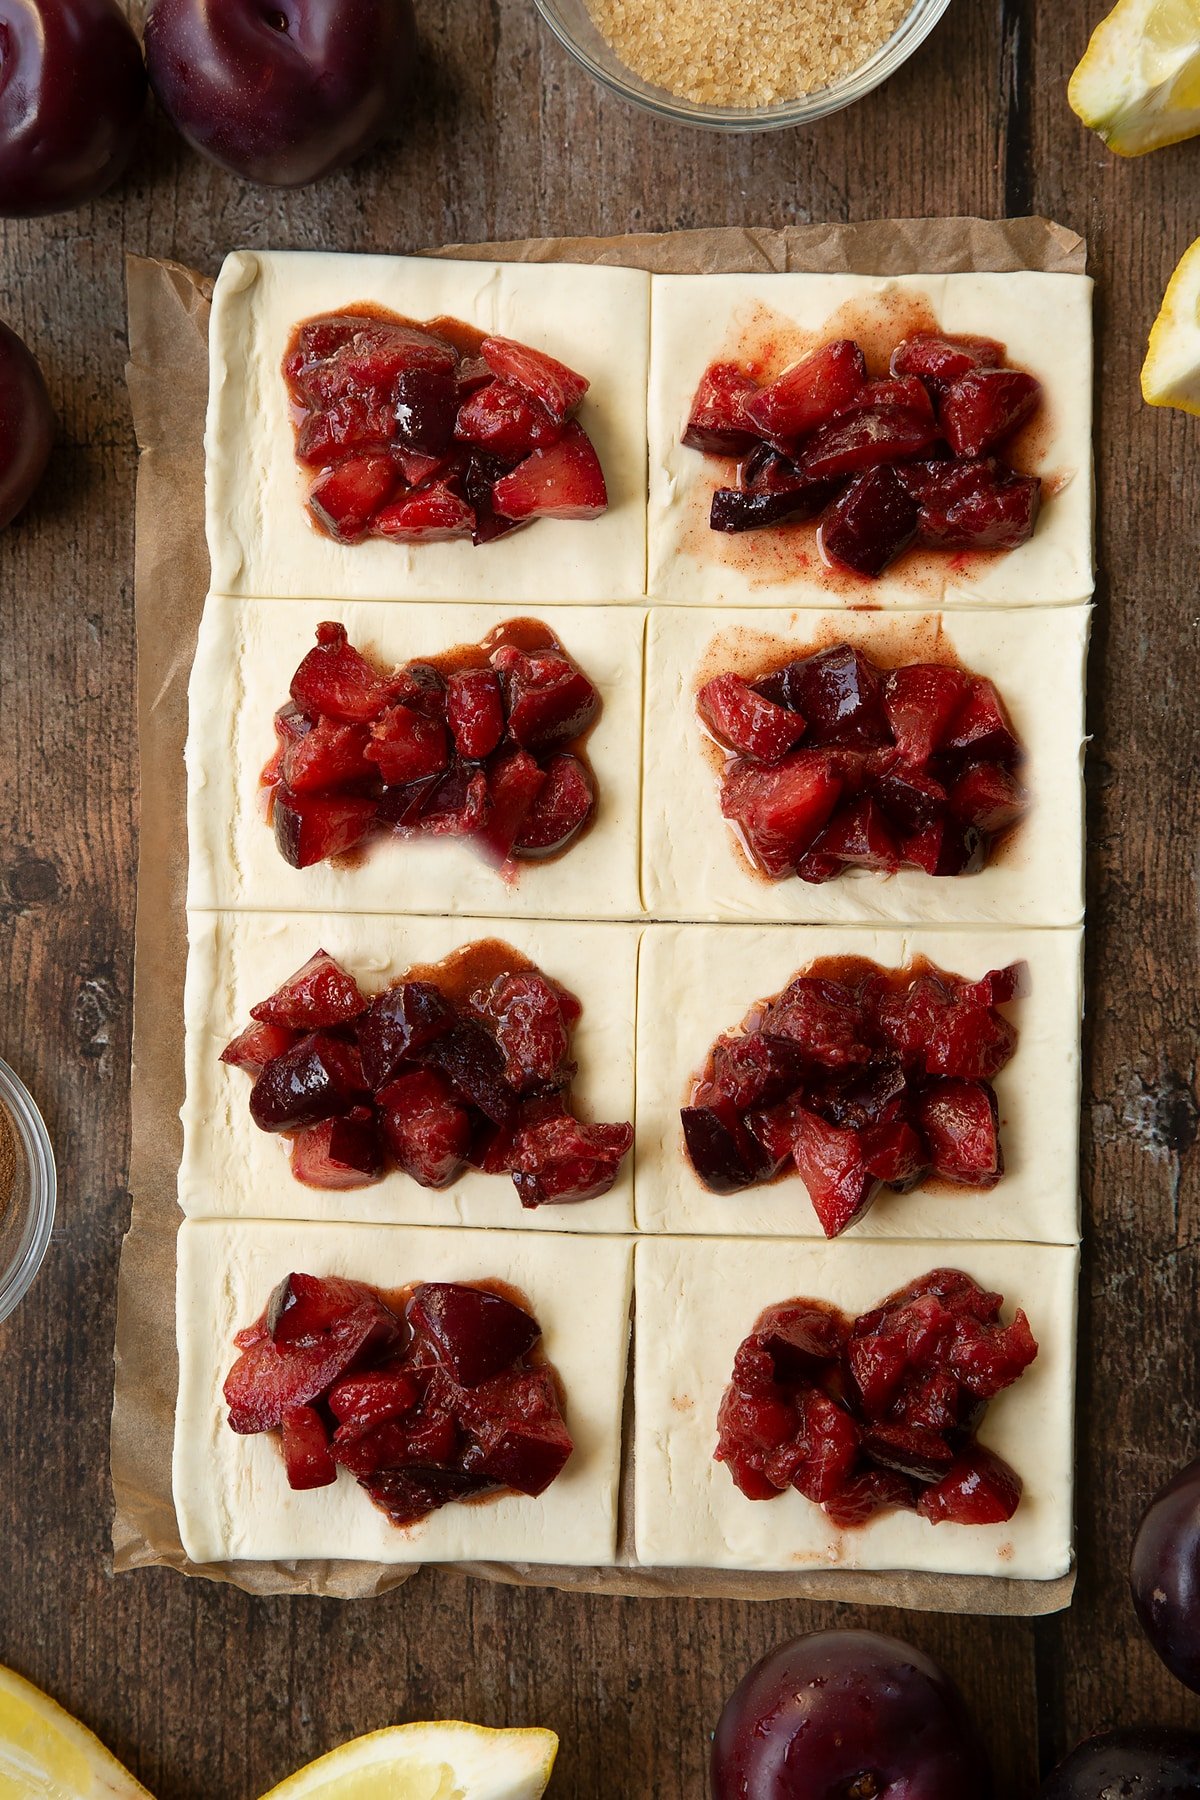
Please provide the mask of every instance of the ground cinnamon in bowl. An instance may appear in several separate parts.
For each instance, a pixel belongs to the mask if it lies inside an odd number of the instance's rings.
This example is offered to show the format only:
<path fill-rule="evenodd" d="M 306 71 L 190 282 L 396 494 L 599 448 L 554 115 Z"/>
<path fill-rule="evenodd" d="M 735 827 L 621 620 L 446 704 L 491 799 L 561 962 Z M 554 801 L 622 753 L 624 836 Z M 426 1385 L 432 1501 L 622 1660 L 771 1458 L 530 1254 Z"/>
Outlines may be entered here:
<path fill-rule="evenodd" d="M 616 55 L 642 79 L 698 106 L 758 108 L 803 97 L 838 83 L 863 65 L 892 38 L 913 8 L 913 0 L 674 0 L 587 0 L 593 21 Z"/>
<path fill-rule="evenodd" d="M 17 1145 L 11 1121 L 6 1108 L 0 1102 L 0 1220 L 2 1220 L 12 1204 L 15 1192 L 17 1173 Z"/>

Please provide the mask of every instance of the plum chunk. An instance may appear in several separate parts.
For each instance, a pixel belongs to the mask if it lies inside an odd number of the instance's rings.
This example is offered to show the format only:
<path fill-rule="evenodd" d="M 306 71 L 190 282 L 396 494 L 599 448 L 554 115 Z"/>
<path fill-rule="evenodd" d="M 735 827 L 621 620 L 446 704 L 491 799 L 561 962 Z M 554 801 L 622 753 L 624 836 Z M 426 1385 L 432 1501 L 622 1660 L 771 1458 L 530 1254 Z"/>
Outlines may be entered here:
<path fill-rule="evenodd" d="M 607 509 L 608 501 L 606 486 L 599 459 L 586 433 L 574 423 L 567 426 L 558 442 L 549 448 L 536 450 L 494 484 L 492 497 L 496 513 L 515 522 L 540 517 L 581 520 L 597 517 Z"/>
<path fill-rule="evenodd" d="M 566 1115 L 524 1127 L 518 1134 L 513 1151 L 512 1179 L 523 1208 L 532 1209 L 545 1204 L 573 1204 L 599 1197 L 611 1189 L 619 1169 L 633 1145 L 633 1127 L 627 1123 L 590 1125 Z"/>
<path fill-rule="evenodd" d="M 319 792 L 354 786 L 370 780 L 374 773 L 366 759 L 369 732 L 367 726 L 321 717 L 309 731 L 289 742 L 283 750 L 279 763 L 279 778 L 286 787 L 296 793 Z"/>
<path fill-rule="evenodd" d="M 531 1314 L 496 1292 L 452 1283 L 424 1282 L 415 1289 L 405 1312 L 410 1324 L 432 1341 L 450 1368 L 457 1382 L 471 1388 L 502 1373 L 510 1364 L 527 1355 L 542 1335 L 538 1324 Z"/>
<path fill-rule="evenodd" d="M 291 1274 L 272 1297 L 264 1330 L 249 1343 L 226 1379 L 224 1390 L 232 1430 L 241 1434 L 277 1429 L 288 1409 L 311 1403 L 365 1353 L 389 1349 L 401 1335 L 401 1323 L 370 1287 L 348 1280 Z"/>
<path fill-rule="evenodd" d="M 1004 347 L 994 340 L 979 337 L 921 333 L 904 340 L 892 353 L 889 367 L 894 375 L 918 378 L 937 392 L 976 368 L 998 368 L 1004 360 Z"/>
<path fill-rule="evenodd" d="M 714 363 L 705 373 L 695 395 L 682 441 L 689 448 L 715 455 L 735 457 L 745 454 L 754 444 L 757 435 L 746 415 L 746 404 L 758 391 L 758 385 L 752 377 L 732 363 Z"/>
<path fill-rule="evenodd" d="M 468 1113 L 456 1099 L 449 1082 L 433 1070 L 415 1070 L 397 1077 L 376 1095 L 387 1145 L 398 1168 L 425 1188 L 440 1189 L 450 1185 L 462 1171 L 470 1145 L 471 1125 Z"/>
<path fill-rule="evenodd" d="M 532 395 L 512 382 L 498 379 L 475 391 L 459 411 L 455 431 L 459 439 L 475 444 L 499 457 L 518 460 L 557 441 L 563 428 Z"/>
<path fill-rule="evenodd" d="M 918 1499 L 917 1511 L 932 1524 L 950 1521 L 961 1524 L 984 1525 L 1005 1523 L 1014 1515 L 1020 1502 L 1023 1484 L 1010 1465 L 978 1444 L 972 1444 L 952 1465 L 940 1481 L 925 1490 Z"/>
<path fill-rule="evenodd" d="M 763 1176 L 763 1157 L 752 1136 L 741 1127 L 740 1117 L 733 1106 L 719 1103 L 682 1108 L 681 1118 L 688 1157 L 697 1175 L 713 1193 L 732 1193 L 753 1185 Z"/>
<path fill-rule="evenodd" d="M 969 677 L 967 694 L 943 742 L 943 749 L 963 753 L 1011 768 L 1019 756 L 1019 746 L 1006 708 L 994 684 L 986 678 Z"/>
<path fill-rule="evenodd" d="M 502 864 L 513 855 L 515 844 L 525 828 L 535 803 L 547 785 L 548 775 L 533 755 L 511 747 L 493 760 L 488 769 L 487 782 L 490 811 L 482 833 L 483 841 Z"/>
<path fill-rule="evenodd" d="M 995 1186 L 1004 1171 L 999 1135 L 998 1108 L 994 1092 L 982 1081 L 945 1080 L 922 1096 L 919 1111 L 919 1124 L 931 1151 L 934 1171 L 948 1180 L 980 1188 Z"/>
<path fill-rule="evenodd" d="M 563 849 L 579 832 L 591 816 L 595 803 L 595 794 L 587 771 L 576 756 L 564 752 L 551 757 L 545 769 L 545 781 L 521 825 L 514 846 L 517 855 L 529 858 L 549 856 Z"/>
<path fill-rule="evenodd" d="M 859 1133 L 844 1130 L 802 1108 L 795 1109 L 792 1154 L 825 1235 L 831 1238 L 841 1234 L 868 1208 L 879 1183 L 866 1170 Z"/>
<path fill-rule="evenodd" d="M 313 1407 L 305 1405 L 289 1408 L 283 1415 L 281 1426 L 281 1445 L 288 1484 L 292 1489 L 301 1491 L 329 1485 L 336 1481 L 337 1469 L 329 1448 L 329 1435 L 322 1417 Z"/>
<path fill-rule="evenodd" d="M 383 710 L 371 729 L 371 740 L 366 752 L 387 784 L 400 786 L 444 772 L 450 764 L 445 727 L 402 701 Z"/>
<path fill-rule="evenodd" d="M 322 623 L 317 630 L 317 645 L 304 656 L 289 686 L 291 699 L 301 713 L 315 722 L 321 715 L 362 724 L 372 722 L 388 698 L 388 685 L 361 652 L 351 645 L 344 627 L 335 623 Z"/>
<path fill-rule="evenodd" d="M 435 481 L 426 487 L 414 490 L 376 512 L 371 529 L 375 534 L 395 542 L 422 542 L 449 541 L 473 536 L 475 528 L 475 513 L 469 502 L 446 481 Z"/>
<path fill-rule="evenodd" d="M 752 858 L 770 876 L 786 874 L 811 845 L 827 823 L 842 792 L 843 782 L 826 754 L 816 751 L 795 751 L 774 767 L 734 766 L 723 778 L 720 799 L 722 814 L 738 827 Z"/>
<path fill-rule="evenodd" d="M 790 368 L 746 402 L 745 413 L 757 435 L 786 451 L 827 421 L 853 400 L 866 380 L 866 370 L 861 348 L 851 340 L 841 339 L 823 345 Z"/>
<path fill-rule="evenodd" d="M 272 819 L 276 844 L 285 861 L 294 868 L 302 868 L 345 854 L 357 848 L 373 830 L 378 817 L 378 805 L 373 799 L 337 794 L 296 794 L 281 788 L 274 793 L 272 804 Z"/>
<path fill-rule="evenodd" d="M 968 681 L 959 669 L 935 664 L 915 663 L 889 671 L 883 682 L 882 695 L 884 712 L 896 746 L 905 762 L 920 770 L 940 747 L 966 694 Z"/>
<path fill-rule="evenodd" d="M 893 468 L 877 467 L 857 476 L 823 514 L 819 536 L 822 552 L 861 575 L 876 577 L 912 544 L 916 536 L 919 510 Z"/>
<path fill-rule="evenodd" d="M 398 372 L 391 390 L 391 402 L 396 424 L 396 437 L 407 451 L 425 456 L 439 456 L 447 449 L 454 434 L 459 402 L 455 371 L 444 367 L 410 366 Z"/>
<path fill-rule="evenodd" d="M 879 406 L 844 414 L 826 424 L 808 438 L 798 462 L 802 473 L 817 481 L 840 480 L 927 454 L 941 435 L 933 417 L 907 407 Z"/>
<path fill-rule="evenodd" d="M 872 1055 L 865 1014 L 859 999 L 841 983 L 817 976 L 798 976 L 763 1012 L 759 1029 L 766 1039 L 785 1039 L 801 1049 L 806 1060 L 838 1071 L 863 1065 Z"/>
<path fill-rule="evenodd" d="M 288 1131 L 348 1112 L 366 1091 L 359 1054 L 353 1045 L 322 1032 L 308 1034 L 266 1065 L 254 1084 L 250 1098 L 250 1114 L 260 1129 L 271 1132 Z"/>
<path fill-rule="evenodd" d="M 300 1132 L 293 1145 L 291 1167 L 293 1176 L 304 1185 L 323 1190 L 340 1191 L 368 1185 L 381 1178 L 385 1166 L 384 1151 L 374 1108 L 356 1105 L 346 1116 L 322 1121 Z"/>
<path fill-rule="evenodd" d="M 1035 476 L 1018 476 L 1006 471 L 996 477 L 983 465 L 958 465 L 963 479 L 933 489 L 919 502 L 918 537 L 921 544 L 945 550 L 968 550 L 1015 549 L 1032 537 L 1041 510 L 1042 482 Z"/>
<path fill-rule="evenodd" d="M 802 713 L 823 744 L 869 747 L 886 743 L 887 731 L 882 699 L 882 681 L 879 671 L 860 651 L 847 644 L 838 644 L 787 666 L 789 703 Z"/>
<path fill-rule="evenodd" d="M 769 484 L 765 482 L 747 489 L 719 488 L 713 494 L 710 511 L 710 525 L 713 530 L 733 534 L 791 521 L 796 522 L 816 517 L 836 489 L 829 481 L 810 478 L 790 464 L 777 459 L 783 466 Z"/>
<path fill-rule="evenodd" d="M 455 672 L 449 677 L 447 704 L 449 726 L 459 755 L 468 760 L 482 760 L 490 756 L 499 744 L 504 731 L 505 719 L 499 678 L 492 668 L 475 668 Z"/>
<path fill-rule="evenodd" d="M 480 346 L 481 357 L 495 376 L 512 382 L 535 398 L 554 421 L 562 424 L 574 415 L 589 387 L 586 379 L 553 357 L 513 340 L 489 335 Z"/>
<path fill-rule="evenodd" d="M 1039 380 L 1021 370 L 997 369 L 973 369 L 957 379 L 945 390 L 940 407 L 940 420 L 951 449 L 958 458 L 977 458 L 985 455 L 1026 423 L 1040 407 L 1042 390 Z"/>
<path fill-rule="evenodd" d="M 549 981 L 537 971 L 511 973 L 497 979 L 488 997 L 487 1012 L 494 1022 L 495 1038 L 505 1058 L 505 1075 L 512 1087 L 519 1093 L 565 1084 L 574 1072 L 574 1065 L 568 1062 L 570 1034 L 559 993 Z"/>
<path fill-rule="evenodd" d="M 255 1022 L 236 1036 L 221 1053 L 222 1062 L 242 1069 L 256 1078 L 265 1065 L 290 1047 L 296 1041 L 296 1033 L 285 1026 Z"/>
<path fill-rule="evenodd" d="M 458 1014 L 436 985 L 428 981 L 405 979 L 377 994 L 358 1021 L 357 1036 L 365 1082 L 375 1093 L 395 1077 L 403 1063 L 419 1055 L 434 1039 L 452 1027 Z"/>
<path fill-rule="evenodd" d="M 493 1123 L 504 1124 L 512 1119 L 517 1109 L 517 1097 L 506 1077 L 504 1056 L 494 1036 L 477 1019 L 460 1018 L 448 1032 L 439 1035 L 428 1047 L 426 1058 L 444 1074 L 458 1095 L 476 1107 Z"/>
<path fill-rule="evenodd" d="M 267 999 L 251 1008 L 251 1019 L 297 1032 L 308 1032 L 347 1023 L 364 1012 L 368 1003 L 354 980 L 327 951 L 320 949 Z"/>
<path fill-rule="evenodd" d="M 700 691 L 697 703 L 702 719 L 716 738 L 732 751 L 765 763 L 777 763 L 798 743 L 805 730 L 805 719 L 798 713 L 777 705 L 761 696 L 741 676 L 725 673 L 708 682 Z"/>
<path fill-rule="evenodd" d="M 312 486 L 308 499 L 309 512 L 330 537 L 341 543 L 354 544 L 364 540 L 374 518 L 395 492 L 398 485 L 397 472 L 390 458 L 383 455 L 366 453 L 346 458 L 324 472 Z"/>
<path fill-rule="evenodd" d="M 525 749 L 541 749 L 560 746 L 581 735 L 595 718 L 599 708 L 599 695 L 588 677 L 567 656 L 556 653 L 529 655 L 509 645 L 494 651 L 491 662 L 501 678 L 507 714 L 507 729 L 513 740 Z"/>
<path fill-rule="evenodd" d="M 490 1422 L 478 1430 L 475 1444 L 469 1454 L 472 1470 L 494 1483 L 532 1497 L 539 1497 L 560 1473 L 573 1451 L 573 1443 L 564 1421 L 556 1408 L 540 1417 L 530 1417 L 526 1411 L 518 1410 L 509 1418 Z"/>
<path fill-rule="evenodd" d="M 840 810 L 822 834 L 817 847 L 820 854 L 835 858 L 842 867 L 893 871 L 899 868 L 902 859 L 900 846 L 877 802 L 864 796 Z"/>

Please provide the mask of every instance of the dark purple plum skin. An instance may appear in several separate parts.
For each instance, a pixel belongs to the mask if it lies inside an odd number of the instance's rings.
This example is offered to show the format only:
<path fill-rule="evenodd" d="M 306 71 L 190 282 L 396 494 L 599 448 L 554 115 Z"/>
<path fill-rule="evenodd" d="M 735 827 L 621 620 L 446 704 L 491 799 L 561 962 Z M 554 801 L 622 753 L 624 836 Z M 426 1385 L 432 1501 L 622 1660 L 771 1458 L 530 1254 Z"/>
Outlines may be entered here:
<path fill-rule="evenodd" d="M 7 526 L 25 506 L 42 477 L 49 457 L 54 433 L 54 418 L 44 378 L 37 361 L 20 338 L 8 327 L 0 322 L 0 530 Z"/>
<path fill-rule="evenodd" d="M 115 0 L 0 0 L 0 216 L 29 217 L 74 208 L 105 192 L 123 173 L 132 155 L 146 101 L 146 76 L 139 43 Z"/>
<path fill-rule="evenodd" d="M 1200 1459 L 1189 1464 L 1154 1497 L 1144 1515 L 1135 1536 L 1130 1565 L 1130 1585 L 1136 1614 L 1153 1648 L 1172 1673 L 1193 1691 L 1200 1692 Z"/>
<path fill-rule="evenodd" d="M 750 1670 L 727 1703 L 715 1732 L 711 1765 L 712 1800 L 966 1800 L 987 1800 L 993 1790 L 987 1758 L 958 1689 L 927 1655 L 900 1641 L 865 1630 L 819 1632 L 783 1645 Z"/>
<path fill-rule="evenodd" d="M 411 0 L 155 0 L 144 25 L 149 80 L 160 103 L 181 134 L 206 157 L 249 181 L 283 187 L 304 186 L 350 163 L 403 122 L 402 106 L 415 55 L 415 27 Z"/>
<path fill-rule="evenodd" d="M 1180 1731 L 1129 1729 L 1104 1733 L 1082 1742 L 1052 1773 L 1039 1791 L 1038 1800 L 1193 1800 L 1200 1791 L 1200 1736 Z"/>

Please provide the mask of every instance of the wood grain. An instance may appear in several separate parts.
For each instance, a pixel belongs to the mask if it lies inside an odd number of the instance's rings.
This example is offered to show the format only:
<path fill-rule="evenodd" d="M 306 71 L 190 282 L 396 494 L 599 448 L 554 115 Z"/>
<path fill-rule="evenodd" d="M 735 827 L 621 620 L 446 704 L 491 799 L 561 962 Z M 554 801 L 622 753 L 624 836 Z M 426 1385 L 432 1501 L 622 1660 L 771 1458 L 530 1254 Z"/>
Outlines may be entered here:
<path fill-rule="evenodd" d="M 49 480 L 26 518 L 0 539 L 0 1047 L 44 1104 L 58 1151 L 62 1193 L 53 1249 L 30 1300 L 0 1331 L 1 1529 L 0 1654 L 85 1718 L 163 1800 L 249 1800 L 306 1758 L 361 1730 L 432 1713 L 554 1725 L 564 1744 L 553 1792 L 564 1800 L 695 1800 L 703 1794 L 707 1739 L 724 1697 L 750 1660 L 790 1633 L 837 1619 L 900 1631 L 954 1669 L 985 1727 L 1005 1795 L 1028 1794 L 1040 1770 L 1085 1731 L 1122 1719 L 1200 1723 L 1200 1705 L 1169 1679 L 1139 1636 L 1124 1590 L 1124 1566 L 1137 1511 L 1166 1472 L 1200 1446 L 1194 1325 L 1200 1209 L 1195 1170 L 1196 1098 L 1196 426 L 1139 404 L 1136 368 L 1168 272 L 1195 231 L 1196 144 L 1119 164 L 1074 122 L 1063 89 L 1102 0 L 960 0 L 913 62 L 872 100 L 809 131 L 744 138 L 702 136 L 647 120 L 594 88 L 540 29 L 530 0 L 423 0 L 426 75 L 399 143 L 314 190 L 293 195 L 254 190 L 205 165 L 153 118 L 135 174 L 115 194 L 69 217 L 0 226 L 0 311 L 43 359 L 62 426 Z M 374 1604 L 262 1601 L 158 1571 L 114 1581 L 107 1575 L 107 1422 L 116 1260 L 125 1219 L 136 796 L 131 589 L 134 451 L 123 385 L 123 252 L 171 256 L 213 271 L 230 246 L 406 250 L 446 241 L 705 225 L 1039 210 L 1087 233 L 1099 282 L 1102 590 L 1092 665 L 1088 1074 L 1083 1125 L 1089 1226 L 1080 1444 L 1081 1581 L 1072 1613 L 1040 1624 L 869 1614 L 858 1609 L 593 1599 L 495 1587 L 432 1571 Z"/>

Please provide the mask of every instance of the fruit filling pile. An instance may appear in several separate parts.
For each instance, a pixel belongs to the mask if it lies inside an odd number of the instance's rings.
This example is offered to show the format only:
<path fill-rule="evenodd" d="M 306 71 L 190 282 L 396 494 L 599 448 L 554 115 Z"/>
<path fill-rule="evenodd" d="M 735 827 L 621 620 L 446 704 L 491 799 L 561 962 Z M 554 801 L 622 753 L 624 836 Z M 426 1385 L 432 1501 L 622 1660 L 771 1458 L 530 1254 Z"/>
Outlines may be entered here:
<path fill-rule="evenodd" d="M 449 1187 L 468 1167 L 489 1174 L 509 1173 L 524 1207 L 587 1201 L 609 1191 L 634 1138 L 630 1124 L 586 1124 L 571 1111 L 571 1032 L 582 1011 L 577 1000 L 505 944 L 490 939 L 469 946 L 439 964 L 413 971 L 370 998 L 325 950 L 320 950 L 269 998 L 252 1008 L 252 1023 L 225 1048 L 221 1058 L 251 1075 L 250 1113 L 260 1130 L 292 1136 L 291 1165 L 295 1178 L 312 1187 L 341 1190 L 368 1185 L 395 1168 L 431 1190 Z"/>
<path fill-rule="evenodd" d="M 548 628 L 533 620 L 514 620 L 498 628 L 482 643 L 384 672 L 350 644 L 344 626 L 325 622 L 291 680 L 290 701 L 274 716 L 278 749 L 263 773 L 277 846 L 288 864 L 300 868 L 346 854 L 380 834 L 466 837 L 509 875 L 515 862 L 548 858 L 566 849 L 589 823 L 595 807 L 595 781 L 579 746 L 601 710 L 598 691 Z"/>
<path fill-rule="evenodd" d="M 239 1435 L 278 1431 L 289 1485 L 301 1490 L 331 1485 L 344 1467 L 397 1526 L 412 1524 L 448 1503 L 496 1493 L 542 1494 L 560 1473 L 574 1449 L 561 1409 L 557 1376 L 549 1362 L 534 1360 L 542 1329 L 525 1304 L 486 1285 L 427 1282 L 398 1297 L 353 1280 L 292 1273 L 275 1291 L 262 1318 L 235 1338 L 241 1354 L 223 1385 L 230 1426 Z"/>
<path fill-rule="evenodd" d="M 1041 481 L 1014 471 L 999 453 L 1041 407 L 1042 385 L 1029 373 L 1005 366 L 1004 347 L 991 339 L 919 334 L 895 347 L 887 377 L 871 380 L 862 348 L 850 338 L 826 343 L 765 386 L 733 361 L 710 365 L 695 395 L 683 442 L 692 449 L 739 462 L 738 485 L 718 488 L 712 497 L 711 529 L 730 534 L 819 517 L 818 541 L 826 560 L 874 578 L 912 546 L 950 552 L 1014 549 L 1034 533 L 1041 502 Z"/>
<path fill-rule="evenodd" d="M 1003 702 L 993 682 L 954 666 L 921 662 L 884 670 L 847 643 L 790 662 L 751 682 L 729 671 L 704 684 L 696 702 L 702 722 L 729 758 L 721 775 L 720 805 L 758 869 L 773 880 L 794 875 L 809 883 L 823 883 L 849 870 L 918 870 L 937 877 L 974 873 L 986 865 L 997 837 L 1018 822 L 1029 802 L 1019 777 L 1023 753 Z"/>
<path fill-rule="evenodd" d="M 483 334 L 460 321 L 442 318 L 420 325 L 388 313 L 351 311 L 314 317 L 297 326 L 282 365 L 295 427 L 296 457 L 309 478 L 307 509 L 318 528 L 340 543 L 355 544 L 370 536 L 403 544 L 463 538 L 484 545 L 540 518 L 592 519 L 608 507 L 604 475 L 591 439 L 575 417 L 590 383 L 560 362 L 517 341 Z"/>
<path fill-rule="evenodd" d="M 798 1171 L 826 1237 L 837 1236 L 862 1217 L 883 1186 L 901 1193 L 932 1177 L 979 1190 L 994 1187 L 1003 1173 L 997 1101 L 990 1081 L 1008 1064 L 1017 1047 L 1017 1030 L 999 1009 L 1025 990 L 1028 965 L 1018 963 L 972 982 L 921 960 L 901 970 L 885 970 L 865 959 L 848 957 L 817 961 L 774 999 L 755 1008 L 740 1029 L 718 1038 L 681 1118 L 688 1157 L 699 1179 L 716 1193 L 731 1193 Z"/>
<path fill-rule="evenodd" d="M 1038 1348 L 1023 1310 L 1005 1327 L 1000 1321 L 1003 1299 L 955 1269 L 934 1270 L 855 1319 L 817 1300 L 795 1299 L 767 1308 L 736 1352 L 732 1378 L 719 1407 L 716 1460 L 726 1464 L 739 1490 L 752 1500 L 771 1500 L 790 1487 L 818 1506 L 840 1527 L 856 1527 L 887 1511 L 914 1510 L 932 1523 L 997 1524 L 1011 1519 L 1021 1499 L 1022 1481 L 1009 1465 L 974 1439 L 989 1400 L 1014 1383 L 1037 1356 Z"/>

